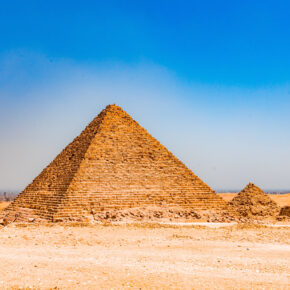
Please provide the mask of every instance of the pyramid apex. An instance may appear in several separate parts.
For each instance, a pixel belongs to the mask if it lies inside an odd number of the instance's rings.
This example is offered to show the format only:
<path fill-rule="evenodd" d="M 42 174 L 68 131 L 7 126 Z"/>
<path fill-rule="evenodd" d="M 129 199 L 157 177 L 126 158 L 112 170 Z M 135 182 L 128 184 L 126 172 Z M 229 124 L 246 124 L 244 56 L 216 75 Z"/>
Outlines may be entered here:
<path fill-rule="evenodd" d="M 113 107 L 118 105 L 115 104 L 109 104 L 105 107 L 108 108 Z"/>
<path fill-rule="evenodd" d="M 111 113 L 126 113 L 127 115 L 126 111 L 123 110 L 122 107 L 119 106 L 115 104 L 108 104 L 102 112 L 106 113 L 110 112 Z"/>
<path fill-rule="evenodd" d="M 244 191 L 245 190 L 252 189 L 261 191 L 263 190 L 252 182 L 249 182 L 245 187 L 243 190 Z"/>
<path fill-rule="evenodd" d="M 108 104 L 105 109 L 107 110 L 114 109 L 123 109 L 121 107 L 115 104 Z"/>
<path fill-rule="evenodd" d="M 247 188 L 251 187 L 258 188 L 258 186 L 252 182 L 249 182 L 246 187 Z"/>

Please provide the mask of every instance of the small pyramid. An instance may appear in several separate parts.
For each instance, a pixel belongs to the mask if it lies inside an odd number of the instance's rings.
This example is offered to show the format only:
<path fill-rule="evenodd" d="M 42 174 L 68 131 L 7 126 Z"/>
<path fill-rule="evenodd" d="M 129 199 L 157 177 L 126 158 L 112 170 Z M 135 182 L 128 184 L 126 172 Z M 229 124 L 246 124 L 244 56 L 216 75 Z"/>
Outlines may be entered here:
<path fill-rule="evenodd" d="M 38 217 L 45 220 L 55 221 L 87 216 L 91 213 L 105 211 L 165 204 L 169 206 L 178 206 L 196 209 L 223 209 L 227 208 L 226 202 L 220 197 L 207 185 L 135 121 L 121 108 L 115 105 L 108 105 L 84 130 L 80 135 L 73 140 L 23 191 L 6 210 L 6 214 L 13 219 L 15 215 L 24 220 L 30 217 Z"/>
<path fill-rule="evenodd" d="M 229 204 L 241 215 L 245 217 L 264 216 L 276 216 L 279 212 L 279 208 L 275 201 L 274 201 L 260 188 L 254 184 L 250 182 Z"/>

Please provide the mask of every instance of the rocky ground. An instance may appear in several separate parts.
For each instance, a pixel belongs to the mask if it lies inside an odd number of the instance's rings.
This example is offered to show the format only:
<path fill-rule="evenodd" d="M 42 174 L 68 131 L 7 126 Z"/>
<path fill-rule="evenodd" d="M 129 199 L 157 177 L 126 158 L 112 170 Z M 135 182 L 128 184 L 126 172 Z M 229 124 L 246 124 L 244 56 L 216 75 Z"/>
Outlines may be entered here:
<path fill-rule="evenodd" d="M 1 202 L 0 200 L 0 211 L 5 208 L 11 203 L 9 202 Z"/>
<path fill-rule="evenodd" d="M 15 289 L 32 287 L 38 289 L 129 289 L 285 289 L 289 289 L 290 257 L 290 227 L 269 227 L 254 225 L 236 225 L 218 224 L 213 228 L 202 226 L 169 226 L 144 223 L 139 224 L 115 225 L 109 224 L 85 226 L 81 224 L 59 225 L 31 225 L 11 224 L 0 229 L 0 289 Z"/>

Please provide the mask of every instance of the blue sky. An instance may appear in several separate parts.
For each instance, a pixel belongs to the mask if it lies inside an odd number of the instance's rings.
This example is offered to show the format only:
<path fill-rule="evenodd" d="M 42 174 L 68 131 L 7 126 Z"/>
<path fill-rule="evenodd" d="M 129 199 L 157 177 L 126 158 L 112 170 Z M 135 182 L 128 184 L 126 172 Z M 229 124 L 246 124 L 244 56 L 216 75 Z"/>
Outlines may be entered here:
<path fill-rule="evenodd" d="M 290 1 L 78 1 L 0 1 L 0 16 L 0 189 L 23 189 L 39 172 L 108 103 L 118 103 L 214 189 L 231 188 L 239 189 L 251 180 L 266 189 L 290 189 L 290 135 L 289 131 L 290 119 Z"/>

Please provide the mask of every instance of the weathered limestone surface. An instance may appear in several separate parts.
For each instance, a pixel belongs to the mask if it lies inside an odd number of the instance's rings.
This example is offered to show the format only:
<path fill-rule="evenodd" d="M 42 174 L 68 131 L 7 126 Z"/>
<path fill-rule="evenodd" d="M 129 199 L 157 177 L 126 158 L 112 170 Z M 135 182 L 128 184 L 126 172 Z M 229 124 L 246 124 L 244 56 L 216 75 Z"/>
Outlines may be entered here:
<path fill-rule="evenodd" d="M 290 206 L 285 206 L 281 208 L 279 215 L 282 216 L 286 216 L 290 217 Z"/>
<path fill-rule="evenodd" d="M 276 216 L 279 212 L 279 207 L 276 202 L 271 199 L 264 191 L 253 183 L 249 183 L 229 204 L 242 216 L 247 217 L 257 217 L 272 216 Z"/>
<path fill-rule="evenodd" d="M 74 141 L 67 146 L 15 200 L 6 210 L 6 214 L 12 214 L 24 208 L 32 210 L 34 214 L 44 219 L 53 220 L 85 216 L 93 212 L 99 212 L 104 210 L 121 209 L 151 205 L 178 205 L 186 208 L 203 209 L 227 209 L 226 202 L 153 137 L 124 111 L 119 106 L 109 105 L 96 117 Z"/>

